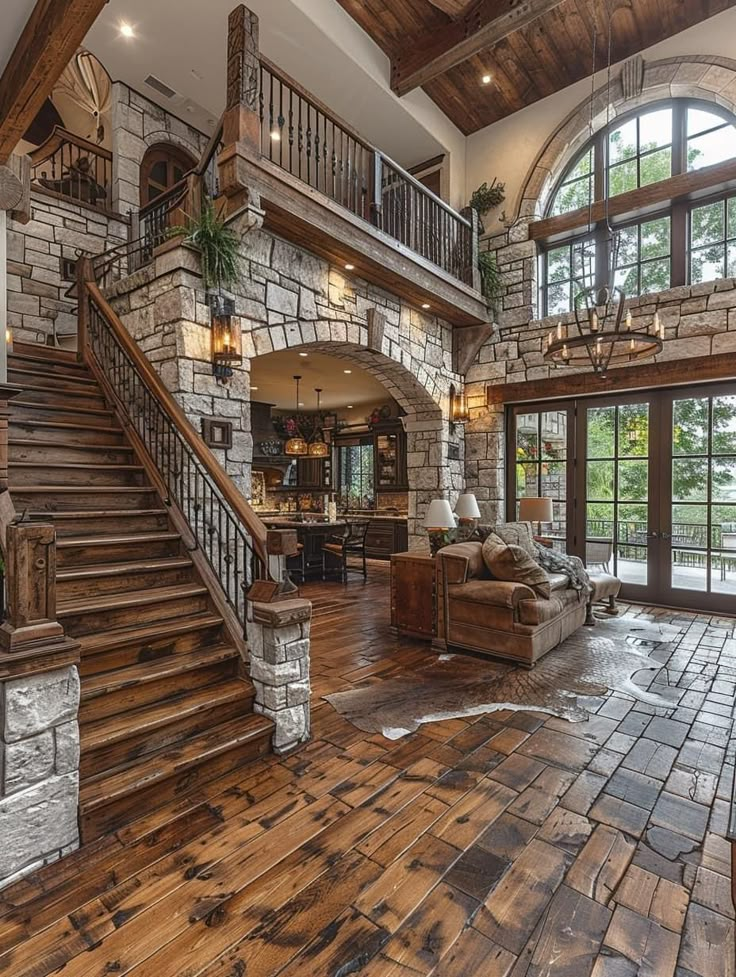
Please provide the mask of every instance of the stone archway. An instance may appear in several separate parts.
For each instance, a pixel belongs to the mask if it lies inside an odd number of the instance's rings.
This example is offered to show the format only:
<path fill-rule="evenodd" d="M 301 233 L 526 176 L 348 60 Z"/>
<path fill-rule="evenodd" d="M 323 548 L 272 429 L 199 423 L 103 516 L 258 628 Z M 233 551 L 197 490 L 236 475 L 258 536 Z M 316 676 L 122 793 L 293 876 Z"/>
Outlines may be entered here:
<path fill-rule="evenodd" d="M 352 322 L 327 320 L 323 321 L 295 321 L 273 325 L 256 325 L 244 335 L 245 366 L 250 372 L 250 362 L 259 356 L 284 349 L 304 349 L 322 353 L 356 366 L 373 376 L 407 413 L 404 422 L 407 439 L 409 498 L 409 548 L 419 548 L 425 544 L 426 534 L 420 526 L 431 499 L 442 496 L 454 499 L 463 488 L 462 431 L 451 429 L 449 418 L 449 400 L 451 376 L 418 360 L 385 336 L 374 342 L 382 349 L 371 348 L 369 344 L 369 328 Z"/>
<path fill-rule="evenodd" d="M 618 116 L 654 102 L 677 98 L 694 98 L 715 104 L 736 113 L 736 60 L 710 55 L 693 55 L 676 57 L 644 63 L 641 87 L 637 94 L 626 96 L 620 77 L 614 80 L 609 107 L 607 85 L 601 86 L 574 109 L 548 139 L 529 171 L 520 192 L 514 212 L 522 218 L 536 219 L 544 215 L 551 195 L 561 174 L 591 136 L 591 114 L 593 133 L 598 131 Z"/>

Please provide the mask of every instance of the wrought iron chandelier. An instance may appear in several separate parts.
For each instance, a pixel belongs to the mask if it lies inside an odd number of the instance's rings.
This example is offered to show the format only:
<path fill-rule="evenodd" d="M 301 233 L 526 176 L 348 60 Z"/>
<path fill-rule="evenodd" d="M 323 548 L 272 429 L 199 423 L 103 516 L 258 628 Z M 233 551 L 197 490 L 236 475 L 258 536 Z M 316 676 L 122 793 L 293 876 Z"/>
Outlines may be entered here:
<path fill-rule="evenodd" d="M 647 326 L 634 328 L 630 309 L 626 309 L 626 296 L 623 289 L 616 284 L 620 236 L 610 223 L 608 179 L 604 191 L 604 219 L 609 236 L 608 259 L 608 283 L 602 286 L 585 284 L 593 279 L 593 275 L 586 272 L 586 258 L 595 268 L 595 255 L 587 254 L 585 244 L 581 249 L 581 275 L 576 281 L 577 290 L 574 301 L 574 322 L 569 324 L 559 323 L 548 335 L 543 351 L 543 360 L 555 366 L 583 367 L 590 365 L 596 375 L 604 377 L 610 366 L 634 362 L 654 355 L 663 348 L 664 328 L 657 310 Z M 611 16 L 613 7 L 609 1 L 608 11 L 607 89 L 606 133 L 610 124 L 612 48 Z M 592 83 L 589 124 L 590 138 L 594 136 L 594 122 L 596 59 L 598 26 L 594 18 L 592 45 Z M 591 185 L 588 195 L 588 236 L 593 232 L 593 194 Z"/>

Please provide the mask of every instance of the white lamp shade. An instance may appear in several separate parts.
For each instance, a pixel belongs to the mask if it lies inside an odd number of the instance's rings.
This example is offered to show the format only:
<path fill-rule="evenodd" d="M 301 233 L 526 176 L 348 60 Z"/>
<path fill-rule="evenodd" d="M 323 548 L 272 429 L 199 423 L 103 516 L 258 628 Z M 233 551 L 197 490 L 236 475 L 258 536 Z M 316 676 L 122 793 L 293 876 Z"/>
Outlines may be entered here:
<path fill-rule="evenodd" d="M 449 501 L 442 499 L 431 501 L 422 527 L 429 529 L 448 529 L 455 528 L 456 524 Z"/>
<path fill-rule="evenodd" d="M 470 493 L 459 495 L 455 509 L 456 516 L 461 519 L 478 519 L 482 516 L 475 495 Z"/>
<path fill-rule="evenodd" d="M 519 517 L 521 521 L 540 522 L 551 522 L 553 519 L 553 503 L 551 498 L 541 498 L 527 497 L 519 500 Z"/>

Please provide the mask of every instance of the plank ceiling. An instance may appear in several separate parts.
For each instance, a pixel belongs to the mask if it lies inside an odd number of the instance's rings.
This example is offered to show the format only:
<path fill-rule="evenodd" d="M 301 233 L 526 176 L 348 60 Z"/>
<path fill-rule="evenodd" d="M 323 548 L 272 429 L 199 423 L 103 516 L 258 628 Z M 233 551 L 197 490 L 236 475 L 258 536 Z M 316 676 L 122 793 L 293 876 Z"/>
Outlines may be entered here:
<path fill-rule="evenodd" d="M 606 49 L 607 15 L 608 0 L 563 0 L 555 7 L 486 49 L 428 81 L 423 89 L 466 135 L 475 132 L 591 74 L 593 25 L 596 17 L 599 25 L 598 69 L 605 66 Z M 393 61 L 399 54 L 414 53 L 430 42 L 436 44 L 454 20 L 489 2 L 501 13 L 525 4 L 521 0 L 345 0 L 337 0 Z M 616 8 L 612 18 L 612 51 L 614 63 L 625 59 L 736 4 L 736 0 L 613 0 Z M 484 85 L 481 80 L 486 73 L 492 76 L 491 84 Z"/>

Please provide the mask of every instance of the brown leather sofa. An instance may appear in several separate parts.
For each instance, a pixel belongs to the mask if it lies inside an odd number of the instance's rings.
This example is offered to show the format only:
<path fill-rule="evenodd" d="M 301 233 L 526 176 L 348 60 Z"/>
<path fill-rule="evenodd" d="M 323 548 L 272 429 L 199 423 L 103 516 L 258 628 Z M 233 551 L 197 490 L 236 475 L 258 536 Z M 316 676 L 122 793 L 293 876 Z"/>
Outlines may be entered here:
<path fill-rule="evenodd" d="M 455 647 L 509 660 L 529 667 L 585 623 L 587 600 L 569 586 L 568 578 L 561 574 L 550 575 L 552 593 L 549 599 L 541 598 L 525 584 L 492 580 L 483 560 L 481 543 L 473 541 L 449 545 L 438 552 L 436 563 L 437 625 L 437 644 L 442 648 Z"/>

